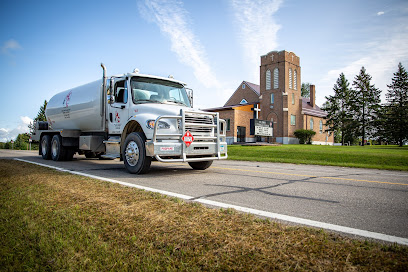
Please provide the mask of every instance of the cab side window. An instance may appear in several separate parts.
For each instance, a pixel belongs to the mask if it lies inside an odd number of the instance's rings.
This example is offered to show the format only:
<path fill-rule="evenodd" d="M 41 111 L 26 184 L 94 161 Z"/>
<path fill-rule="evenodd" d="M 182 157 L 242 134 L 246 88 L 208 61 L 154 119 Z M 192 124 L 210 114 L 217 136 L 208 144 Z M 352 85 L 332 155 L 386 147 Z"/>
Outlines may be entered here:
<path fill-rule="evenodd" d="M 122 103 L 126 104 L 128 99 L 127 84 L 128 83 L 124 80 L 125 81 L 119 81 L 115 83 L 115 92 L 114 94 L 116 103 Z"/>

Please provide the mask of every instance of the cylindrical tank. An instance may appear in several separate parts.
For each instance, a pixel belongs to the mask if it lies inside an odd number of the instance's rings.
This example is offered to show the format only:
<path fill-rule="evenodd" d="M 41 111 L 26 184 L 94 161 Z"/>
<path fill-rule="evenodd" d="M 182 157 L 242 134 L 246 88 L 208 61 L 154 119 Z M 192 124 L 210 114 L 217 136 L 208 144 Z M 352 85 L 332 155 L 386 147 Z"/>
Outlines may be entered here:
<path fill-rule="evenodd" d="M 50 126 L 54 130 L 65 129 L 87 131 L 102 131 L 103 129 L 102 102 L 103 104 L 102 95 L 102 80 L 98 80 L 66 91 L 61 92 L 52 97 L 48 103 L 46 109 L 46 116 Z"/>

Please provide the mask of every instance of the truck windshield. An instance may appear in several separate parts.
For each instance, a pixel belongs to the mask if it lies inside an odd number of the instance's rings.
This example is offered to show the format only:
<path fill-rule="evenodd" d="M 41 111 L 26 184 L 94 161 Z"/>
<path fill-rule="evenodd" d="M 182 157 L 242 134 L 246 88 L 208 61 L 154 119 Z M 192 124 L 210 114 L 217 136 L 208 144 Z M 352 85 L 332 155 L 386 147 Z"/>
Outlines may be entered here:
<path fill-rule="evenodd" d="M 154 103 L 177 104 L 184 105 L 190 108 L 190 103 L 183 85 L 178 83 L 159 79 L 140 77 L 132 77 L 131 82 L 132 97 L 135 104 L 142 103 Z"/>

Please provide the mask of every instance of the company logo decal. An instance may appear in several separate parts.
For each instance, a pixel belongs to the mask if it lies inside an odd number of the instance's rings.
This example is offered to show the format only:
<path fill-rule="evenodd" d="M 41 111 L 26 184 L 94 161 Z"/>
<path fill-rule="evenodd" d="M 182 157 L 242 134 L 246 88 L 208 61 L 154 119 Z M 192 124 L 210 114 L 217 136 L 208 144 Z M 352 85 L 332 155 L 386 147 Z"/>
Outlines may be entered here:
<path fill-rule="evenodd" d="M 119 123 L 120 121 L 120 116 L 118 112 L 116 110 L 115 113 L 115 122 Z"/>
<path fill-rule="evenodd" d="M 160 151 L 174 151 L 174 147 L 160 147 Z"/>
<path fill-rule="evenodd" d="M 69 106 L 69 102 L 71 98 L 72 92 L 73 91 L 70 91 L 65 98 L 63 102 L 63 106 L 64 104 L 66 108 L 67 107 Z"/>

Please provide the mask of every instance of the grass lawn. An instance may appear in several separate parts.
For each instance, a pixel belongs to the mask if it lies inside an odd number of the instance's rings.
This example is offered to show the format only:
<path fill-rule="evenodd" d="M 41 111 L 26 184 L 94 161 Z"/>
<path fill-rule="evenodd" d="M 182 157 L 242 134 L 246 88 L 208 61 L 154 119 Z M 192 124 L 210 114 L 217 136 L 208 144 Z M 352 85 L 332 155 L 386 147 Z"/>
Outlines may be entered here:
<path fill-rule="evenodd" d="M 195 203 L 189 203 L 157 194 L 60 172 L 16 161 L 0 160 L 0 271 L 7 271 L 171 271 L 216 271 L 265 271 L 278 270 L 349 271 L 405 271 L 408 266 L 408 247 L 381 244 L 347 238 L 321 230 L 285 225 L 228 210 L 211 209 Z"/>
<path fill-rule="evenodd" d="M 302 164 L 312 164 L 351 167 L 369 168 L 408 171 L 408 147 L 388 146 L 329 146 L 307 145 L 292 145 L 270 146 L 252 146 L 230 145 L 228 148 L 228 158 L 232 160 L 244 160 L 253 161 L 276 162 Z"/>

